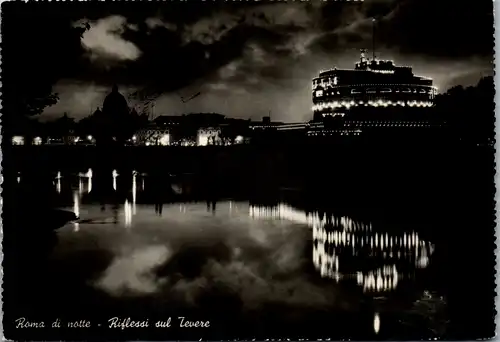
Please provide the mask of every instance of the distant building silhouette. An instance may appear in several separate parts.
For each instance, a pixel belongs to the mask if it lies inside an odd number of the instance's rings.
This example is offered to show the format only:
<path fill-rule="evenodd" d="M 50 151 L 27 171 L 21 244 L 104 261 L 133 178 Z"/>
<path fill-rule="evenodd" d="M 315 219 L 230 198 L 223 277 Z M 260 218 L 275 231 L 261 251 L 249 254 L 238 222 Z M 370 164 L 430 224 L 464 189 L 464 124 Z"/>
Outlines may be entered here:
<path fill-rule="evenodd" d="M 120 94 L 116 85 L 114 85 L 111 93 L 107 95 L 103 103 L 103 110 L 102 110 L 104 114 L 113 118 L 117 118 L 118 119 L 123 116 L 129 114 L 129 110 L 127 102 L 124 96 Z"/>
<path fill-rule="evenodd" d="M 123 142 L 129 138 L 134 130 L 127 101 L 123 95 L 119 93 L 117 85 L 114 85 L 110 94 L 107 95 L 103 103 L 103 107 L 102 111 L 104 119 L 102 120 L 103 130 L 107 133 L 108 137 L 117 142 Z"/>

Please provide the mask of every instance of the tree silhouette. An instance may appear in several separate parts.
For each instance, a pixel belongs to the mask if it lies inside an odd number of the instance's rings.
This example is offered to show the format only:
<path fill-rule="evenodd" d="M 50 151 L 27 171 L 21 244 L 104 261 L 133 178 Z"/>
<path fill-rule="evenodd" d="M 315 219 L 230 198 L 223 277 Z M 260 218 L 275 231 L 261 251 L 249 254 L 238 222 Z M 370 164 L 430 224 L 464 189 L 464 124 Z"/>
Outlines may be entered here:
<path fill-rule="evenodd" d="M 493 77 L 486 77 L 481 79 L 477 85 L 470 87 L 456 86 L 448 90 L 445 94 L 439 95 L 436 99 L 436 116 L 446 121 L 451 129 L 463 140 L 483 144 L 492 142 L 494 138 L 494 126 L 495 122 L 494 109 L 494 97 L 495 91 Z"/>
<path fill-rule="evenodd" d="M 47 15 L 40 15 L 37 10 L 28 11 L 18 4 L 9 4 L 1 7 L 4 11 L 2 40 L 3 60 L 2 76 L 3 90 L 3 121 L 10 121 L 3 127 L 14 130 L 25 121 L 18 117 L 31 117 L 41 114 L 46 107 L 53 105 L 58 102 L 58 95 L 52 91 L 53 85 L 60 79 L 71 73 L 83 51 L 80 40 L 84 32 L 89 29 L 89 25 L 72 26 L 70 19 L 66 18 L 62 19 L 55 13 L 48 12 Z M 40 11 L 46 13 L 44 9 L 40 7 Z"/>

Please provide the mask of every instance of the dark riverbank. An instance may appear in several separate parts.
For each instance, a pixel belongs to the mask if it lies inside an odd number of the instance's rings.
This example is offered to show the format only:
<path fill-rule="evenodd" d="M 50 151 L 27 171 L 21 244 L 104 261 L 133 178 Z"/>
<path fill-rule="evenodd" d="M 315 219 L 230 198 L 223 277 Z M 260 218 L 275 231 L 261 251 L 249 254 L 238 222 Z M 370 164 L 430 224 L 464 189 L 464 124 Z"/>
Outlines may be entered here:
<path fill-rule="evenodd" d="M 90 146 L 27 146 L 13 148 L 4 158 L 5 179 L 15 180 L 17 176 L 25 177 L 55 177 L 58 170 L 63 174 L 85 172 L 91 167 L 95 175 L 111 173 L 113 169 L 124 175 L 131 175 L 133 170 L 155 177 L 163 177 L 168 174 L 187 179 L 198 192 L 219 192 L 220 196 L 233 196 L 239 192 L 248 197 L 252 192 L 278 195 L 281 189 L 306 191 L 310 196 L 317 196 L 316 191 L 330 189 L 339 195 L 327 199 L 345 206 L 364 206 L 364 202 L 373 208 L 374 201 L 380 201 L 380 197 L 395 204 L 411 206 L 413 201 L 420 206 L 432 207 L 444 201 L 440 196 L 460 189 L 459 196 L 467 192 L 464 188 L 475 188 L 479 186 L 492 186 L 494 171 L 494 151 L 493 147 L 438 143 L 382 143 L 345 142 L 328 144 L 318 143 L 298 144 L 242 145 L 223 147 L 127 147 L 103 149 Z M 401 203 L 397 197 L 410 197 L 410 202 Z"/>

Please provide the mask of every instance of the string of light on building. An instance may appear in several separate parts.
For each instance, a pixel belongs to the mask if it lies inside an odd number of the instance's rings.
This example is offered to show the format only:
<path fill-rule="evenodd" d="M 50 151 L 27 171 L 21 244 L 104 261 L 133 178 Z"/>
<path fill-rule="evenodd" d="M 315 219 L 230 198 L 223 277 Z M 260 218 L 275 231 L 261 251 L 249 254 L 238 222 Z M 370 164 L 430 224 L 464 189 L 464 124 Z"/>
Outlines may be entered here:
<path fill-rule="evenodd" d="M 376 101 L 366 101 L 368 102 L 360 101 L 357 102 L 353 101 L 335 101 L 320 103 L 313 105 L 312 110 L 315 111 L 320 111 L 328 109 L 340 108 L 344 108 L 348 109 L 352 107 L 362 106 L 381 107 L 397 106 L 406 107 L 404 106 L 413 107 L 432 107 L 434 103 L 427 101 L 394 101 L 378 100 Z"/>
<path fill-rule="evenodd" d="M 372 60 L 366 57 L 366 49 L 361 49 L 360 60 L 353 69 L 339 69 L 335 68 L 320 72 L 312 81 L 313 121 L 318 122 L 330 122 L 331 117 L 340 117 L 341 120 L 335 120 L 337 128 L 345 128 L 343 124 L 361 113 L 368 114 L 382 123 L 387 122 L 387 118 L 377 116 L 383 111 L 373 111 L 373 108 L 398 108 L 398 118 L 402 121 L 410 118 L 407 114 L 411 113 L 413 118 L 418 114 L 430 113 L 426 110 L 434 105 L 434 100 L 437 94 L 437 89 L 430 78 L 415 75 L 411 67 L 395 65 L 393 61 L 376 59 L 374 54 Z M 320 132 L 312 133 L 309 129 L 307 136 L 326 135 Z M 393 127 L 429 127 L 425 125 L 400 126 L 396 125 Z M 360 135 L 356 133 L 344 134 L 337 132 L 343 135 Z M 409 112 L 406 108 L 415 108 Z"/>

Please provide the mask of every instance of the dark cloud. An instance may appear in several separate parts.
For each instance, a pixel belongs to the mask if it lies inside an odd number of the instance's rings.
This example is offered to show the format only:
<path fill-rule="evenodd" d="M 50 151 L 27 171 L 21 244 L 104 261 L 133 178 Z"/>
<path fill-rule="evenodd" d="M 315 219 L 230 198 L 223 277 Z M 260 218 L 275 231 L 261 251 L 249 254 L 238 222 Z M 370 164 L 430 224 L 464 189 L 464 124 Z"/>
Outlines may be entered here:
<path fill-rule="evenodd" d="M 18 4 L 4 5 L 3 32 L 4 69 L 10 70 L 5 77 L 6 88 L 30 90 L 30 82 L 44 82 L 60 92 L 61 100 L 57 105 L 47 108 L 44 116 L 61 115 L 63 107 L 77 118 L 87 115 L 89 107 L 96 104 L 76 101 L 72 109 L 69 102 L 77 92 L 94 101 L 103 96 L 103 90 L 118 82 L 126 95 L 144 87 L 152 92 L 165 93 L 157 102 L 157 113 L 173 114 L 188 111 L 216 111 L 230 116 L 259 118 L 269 111 L 274 111 L 279 119 L 289 121 L 303 120 L 310 112 L 310 81 L 319 70 L 336 66 L 344 68 L 352 67 L 360 48 L 372 46 L 372 17 L 378 17 L 376 44 L 379 57 L 394 59 L 396 63 L 413 65 L 418 72 L 435 79 L 439 87 L 444 88 L 460 80 L 465 82 L 492 72 L 493 46 L 493 18 L 491 1 L 481 0 L 473 3 L 444 0 L 367 0 L 363 2 L 298 2 L 280 3 L 258 2 L 240 3 L 224 2 L 197 2 L 102 4 Z M 176 98 L 178 92 L 190 92 L 203 89 L 203 94 L 190 104 L 181 104 Z M 91 27 L 80 40 L 70 29 L 88 22 Z M 462 77 L 465 68 L 470 76 Z"/>
<path fill-rule="evenodd" d="M 456 58 L 475 55 L 492 56 L 494 47 L 493 42 L 494 27 L 492 2 L 483 0 L 472 3 L 446 0 L 435 1 L 429 0 L 412 0 L 399 3 L 392 13 L 386 19 L 381 22 L 381 33 L 382 41 L 389 46 L 396 48 L 408 53 L 417 53 Z"/>

